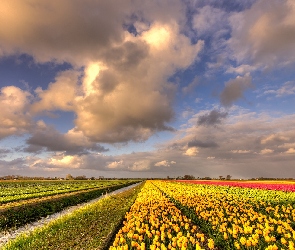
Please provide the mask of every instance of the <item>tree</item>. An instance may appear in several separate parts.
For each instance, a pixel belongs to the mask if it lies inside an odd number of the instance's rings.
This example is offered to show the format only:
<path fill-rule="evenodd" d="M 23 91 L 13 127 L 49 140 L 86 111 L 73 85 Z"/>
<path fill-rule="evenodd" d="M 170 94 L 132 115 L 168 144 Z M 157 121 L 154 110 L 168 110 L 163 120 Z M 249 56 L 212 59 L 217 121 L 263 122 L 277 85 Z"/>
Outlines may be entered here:
<path fill-rule="evenodd" d="M 75 180 L 87 180 L 86 176 L 84 175 L 80 176 L 75 177 Z"/>
<path fill-rule="evenodd" d="M 230 180 L 232 176 L 231 175 L 227 175 L 226 178 L 226 180 Z"/>
<path fill-rule="evenodd" d="M 66 176 L 66 180 L 73 180 L 74 178 L 71 174 L 67 174 Z"/>
<path fill-rule="evenodd" d="M 192 175 L 184 175 L 183 179 L 186 180 L 193 180 L 196 178 Z"/>

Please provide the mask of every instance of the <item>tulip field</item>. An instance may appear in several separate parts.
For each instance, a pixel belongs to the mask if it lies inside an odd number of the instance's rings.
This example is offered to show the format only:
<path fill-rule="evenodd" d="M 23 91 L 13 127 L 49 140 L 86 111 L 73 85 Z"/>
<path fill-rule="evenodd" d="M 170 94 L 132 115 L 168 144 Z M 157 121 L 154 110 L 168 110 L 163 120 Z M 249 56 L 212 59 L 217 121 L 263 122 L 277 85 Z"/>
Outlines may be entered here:
<path fill-rule="evenodd" d="M 55 223 L 45 229 L 27 236 L 21 236 L 15 243 L 11 242 L 6 249 L 65 249 L 97 249 L 120 250 L 165 250 L 169 249 L 176 250 L 192 249 L 197 250 L 229 250 L 233 249 L 252 250 L 277 250 L 286 249 L 295 250 L 295 199 L 294 184 L 290 182 L 249 182 L 227 181 L 181 181 L 147 180 L 135 189 L 119 196 L 115 196 L 110 200 L 85 209 Z M 110 229 L 103 232 L 107 239 L 102 234 L 102 224 L 104 229 Z M 44 243 L 46 239 L 51 242 L 48 246 Z M 77 223 L 83 217 L 83 221 Z"/>
<path fill-rule="evenodd" d="M 265 182 L 249 181 L 242 181 L 244 182 L 238 181 L 201 181 L 199 180 L 195 181 L 191 180 L 193 181 L 183 181 L 181 182 L 200 184 L 213 185 L 228 186 L 232 186 L 246 188 L 254 188 L 272 190 L 288 191 L 295 192 L 295 182 L 277 181 L 268 182 L 264 181 Z"/>
<path fill-rule="evenodd" d="M 224 249 L 295 249 L 295 194 L 292 192 L 258 189 L 243 188 L 228 185 L 224 186 L 199 184 L 192 184 L 180 182 L 158 181 L 148 181 L 142 189 L 130 210 L 126 215 L 122 226 L 109 249 L 111 250 L 120 249 Z"/>

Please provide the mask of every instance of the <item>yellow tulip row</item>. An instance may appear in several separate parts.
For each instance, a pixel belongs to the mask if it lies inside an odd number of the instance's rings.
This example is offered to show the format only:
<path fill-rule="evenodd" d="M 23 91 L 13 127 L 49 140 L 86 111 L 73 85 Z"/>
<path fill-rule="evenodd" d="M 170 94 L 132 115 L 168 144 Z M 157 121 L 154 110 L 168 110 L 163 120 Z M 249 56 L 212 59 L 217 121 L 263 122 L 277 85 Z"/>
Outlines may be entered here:
<path fill-rule="evenodd" d="M 180 210 L 166 197 L 162 193 L 158 188 L 153 185 L 151 181 L 147 181 L 130 210 L 126 215 L 122 227 L 117 234 L 109 250 L 121 249 L 123 250 L 132 249 L 145 250 L 143 249 L 160 250 L 170 249 L 174 250 L 179 249 L 194 249 L 198 250 L 205 249 L 217 249 L 214 245 L 214 240 L 206 237 L 192 221 L 182 214 Z"/>
<path fill-rule="evenodd" d="M 223 249 L 265 249 L 269 250 L 284 249 L 295 250 L 295 220 L 295 208 L 290 204 L 278 204 L 272 208 L 271 203 L 262 202 L 258 202 L 256 196 L 255 200 L 251 198 L 243 196 L 233 195 L 226 192 L 227 187 L 221 188 L 212 186 L 208 189 L 203 187 L 205 185 L 187 184 L 172 182 L 157 181 L 153 183 L 162 190 L 165 194 L 179 202 L 185 207 L 188 207 L 194 214 L 193 216 L 203 225 L 201 228 L 204 232 L 209 231 L 216 235 L 214 240 L 218 242 L 223 241 Z M 263 191 L 267 193 L 273 191 Z"/>

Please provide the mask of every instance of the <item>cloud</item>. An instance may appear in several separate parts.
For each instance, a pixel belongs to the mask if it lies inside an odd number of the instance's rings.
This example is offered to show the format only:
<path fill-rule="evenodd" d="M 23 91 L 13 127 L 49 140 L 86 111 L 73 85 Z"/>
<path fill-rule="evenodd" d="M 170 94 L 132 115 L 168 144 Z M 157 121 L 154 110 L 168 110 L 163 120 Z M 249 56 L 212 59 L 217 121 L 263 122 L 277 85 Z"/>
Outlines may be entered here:
<path fill-rule="evenodd" d="M 244 76 L 238 76 L 238 77 L 227 82 L 223 91 L 221 92 L 220 97 L 220 101 L 223 106 L 230 106 L 237 100 L 241 98 L 243 98 L 243 92 L 248 89 L 252 87 L 252 78 L 249 74 Z"/>
<path fill-rule="evenodd" d="M 277 146 L 280 148 L 287 148 L 287 149 L 291 148 L 295 148 L 295 142 L 291 143 L 282 143 L 284 144 Z"/>
<path fill-rule="evenodd" d="M 106 166 L 111 163 L 115 161 L 119 162 L 120 161 L 111 156 L 107 156 L 99 153 L 83 154 L 77 154 L 69 155 L 64 152 L 55 152 L 46 158 L 34 157 L 30 157 L 32 156 L 26 158 L 26 163 L 29 167 L 29 169 L 33 169 L 35 171 L 48 171 L 54 169 L 60 170 L 65 169 L 72 169 L 83 170 L 87 169 L 92 170 L 96 169 L 97 170 L 109 170 L 113 171 L 113 169 Z"/>
<path fill-rule="evenodd" d="M 199 36 L 211 34 L 211 35 L 215 33 L 215 35 L 222 30 L 226 29 L 226 27 L 228 24 L 228 13 L 227 13 L 221 9 L 212 7 L 213 6 L 207 5 L 201 8 L 198 8 L 198 13 L 194 15 L 193 20 L 193 27 L 197 32 Z"/>
<path fill-rule="evenodd" d="M 124 162 L 121 160 L 119 161 L 115 161 L 108 163 L 109 164 L 105 167 L 112 169 L 122 168 Z"/>
<path fill-rule="evenodd" d="M 261 149 L 260 154 L 265 155 L 266 154 L 270 154 L 274 152 L 274 150 L 270 149 L 266 149 L 268 148 L 262 150 Z"/>
<path fill-rule="evenodd" d="M 65 151 L 67 155 L 70 154 L 87 154 L 91 151 L 98 152 L 105 152 L 109 150 L 100 145 L 93 142 L 89 141 L 89 139 L 84 136 L 82 132 L 74 129 L 70 130 L 65 134 L 62 134 L 56 130 L 52 127 L 49 127 L 44 125 L 44 126 L 34 132 L 31 137 L 29 137 L 26 141 L 29 146 L 24 149 L 25 152 L 38 152 L 43 149 L 52 152 Z"/>
<path fill-rule="evenodd" d="M 150 161 L 148 160 L 139 160 L 141 161 L 137 161 L 133 163 L 131 167 L 128 167 L 128 170 L 135 171 L 146 171 L 150 169 Z"/>
<path fill-rule="evenodd" d="M 177 166 L 187 169 L 192 168 L 192 172 L 197 176 L 204 172 L 203 176 L 210 175 L 218 176 L 217 173 L 230 170 L 234 175 L 261 176 L 283 176 L 292 164 L 291 156 L 294 154 L 287 154 L 291 157 L 286 157 L 286 151 L 290 148 L 295 148 L 295 133 L 293 127 L 295 124 L 294 115 L 271 116 L 265 113 L 256 113 L 237 107 L 233 107 L 228 110 L 227 119 L 217 127 L 207 126 L 195 126 L 197 120 L 206 111 L 201 111 L 195 114 L 176 134 L 175 138 L 166 144 L 166 150 L 159 154 L 168 161 L 173 157 L 178 162 Z M 279 171 L 276 168 L 279 163 L 283 170 Z M 266 168 L 271 169 L 269 175 L 265 173 Z M 198 161 L 193 157 L 186 156 L 197 156 Z M 209 161 L 212 157 L 215 157 L 213 161 Z M 188 150 L 190 145 L 193 150 Z M 219 147 L 213 147 L 216 143 Z M 249 171 L 249 165 L 253 166 Z M 260 142 L 265 140 L 264 145 Z M 207 147 L 201 147 L 202 145 Z"/>
<path fill-rule="evenodd" d="M 256 65 L 275 66 L 286 64 L 294 61 L 295 57 L 295 50 L 294 46 L 295 40 L 295 6 L 293 0 L 285 0 L 281 1 L 271 0 L 258 0 L 247 10 L 234 14 L 230 19 L 232 30 L 232 36 L 229 41 L 230 46 L 234 52 L 234 57 L 238 62 L 251 61 Z"/>
<path fill-rule="evenodd" d="M 0 139 L 15 134 L 21 134 L 29 131 L 33 125 L 32 117 L 28 110 L 30 103 L 31 94 L 29 92 L 21 90 L 20 88 L 13 86 L 7 86 L 0 89 L 0 104 L 1 108 L 0 117 Z"/>
<path fill-rule="evenodd" d="M 231 150 L 232 153 L 239 154 L 246 154 L 252 152 L 249 150 Z"/>
<path fill-rule="evenodd" d="M 244 75 L 251 72 L 252 71 L 256 70 L 256 67 L 249 65 L 244 64 L 240 65 L 236 67 L 231 66 L 227 69 L 225 73 L 233 73 L 241 75 Z"/>
<path fill-rule="evenodd" d="M 84 92 L 84 96 L 77 99 L 76 111 L 77 117 L 75 123 L 78 129 L 82 131 L 88 137 L 95 141 L 112 143 L 115 142 L 123 142 L 131 140 L 136 141 L 144 141 L 157 131 L 172 130 L 166 123 L 170 121 L 174 115 L 172 107 L 172 103 L 174 92 L 174 87 L 167 82 L 167 77 L 173 73 L 177 68 L 187 68 L 195 59 L 202 46 L 201 42 L 192 46 L 188 38 L 183 35 L 179 35 L 178 25 L 174 24 L 163 24 L 156 23 L 151 26 L 149 30 L 142 32 L 141 36 L 134 37 L 130 35 L 126 37 L 136 44 L 143 44 L 144 49 L 147 45 L 149 49 L 149 54 L 143 59 L 136 62 L 136 66 L 128 67 L 122 71 L 120 66 L 108 64 L 107 59 L 101 67 L 100 63 L 96 69 L 91 71 L 92 79 L 86 76 L 83 82 Z M 105 79 L 112 80 L 112 84 L 104 84 Z M 114 86 L 107 90 L 102 86 L 109 86 Z M 94 68 L 91 63 L 86 70 Z M 161 43 L 157 40 L 160 35 Z M 161 64 L 156 63 L 161 59 Z"/>
<path fill-rule="evenodd" d="M 195 101 L 195 103 L 199 103 L 204 99 L 200 98 L 196 98 Z"/>
<path fill-rule="evenodd" d="M 295 149 L 294 148 L 290 148 L 284 153 L 289 154 L 295 154 Z"/>
<path fill-rule="evenodd" d="M 63 152 L 54 152 L 49 159 L 34 157 L 24 160 L 20 165 L 10 164 L 14 168 L 34 169 L 35 172 L 45 173 L 53 169 L 64 171 L 70 167 L 76 171 L 99 171 L 99 176 L 103 172 L 105 176 L 113 176 L 112 172 L 120 173 L 122 177 L 138 176 L 143 171 L 147 177 L 162 177 L 167 176 L 167 166 L 169 165 L 169 176 L 182 176 L 187 173 L 197 176 L 217 176 L 229 173 L 236 178 L 249 178 L 262 176 L 267 177 L 286 177 L 284 173 L 292 173 L 295 139 L 294 127 L 295 123 L 294 115 L 284 115 L 272 117 L 264 113 L 255 113 L 236 107 L 229 109 L 227 119 L 217 127 L 207 126 L 195 126 L 197 119 L 204 111 L 195 114 L 181 130 L 175 132 L 175 138 L 159 146 L 157 150 L 110 156 L 92 152 L 88 154 L 76 154 L 70 155 Z M 199 142 L 215 142 L 219 147 L 188 147 L 189 142 L 195 142 L 197 137 Z M 282 138 L 288 138 L 288 141 L 276 140 L 274 134 Z M 2 168 L 8 167 L 8 162 L 2 161 Z M 269 138 L 265 144 L 260 143 L 265 138 Z M 275 133 L 279 129 L 281 133 Z"/>
<path fill-rule="evenodd" d="M 66 0 L 62 2 L 51 2 L 41 3 L 35 0 L 10 2 L 4 1 L 0 3 L 1 14 L 0 23 L 11 23 L 10 29 L 4 25 L 0 25 L 0 56 L 17 55 L 25 53 L 33 57 L 35 62 L 40 63 L 52 62 L 59 63 L 67 62 L 72 66 L 71 70 L 59 73 L 46 89 L 36 88 L 35 93 L 37 98 L 30 108 L 33 114 L 43 114 L 47 111 L 61 110 L 74 112 L 76 117 L 75 122 L 75 129 L 81 132 L 92 141 L 111 143 L 134 141 L 145 141 L 156 132 L 173 130 L 168 124 L 174 117 L 173 102 L 176 91 L 176 86 L 168 80 L 176 71 L 186 69 L 198 59 L 198 55 L 204 44 L 203 40 L 192 43 L 190 38 L 182 32 L 185 19 L 185 9 L 183 3 L 176 1 L 150 1 L 145 4 L 141 1 L 113 3 L 105 0 L 97 2 L 89 0 L 83 2 Z M 136 29 L 132 33 L 131 28 Z"/>
<path fill-rule="evenodd" d="M 78 1 L 48 2 L 41 3 L 35 0 L 31 1 L 26 0 L 24 1 L 2 1 L 0 7 L 1 11 L 0 23 L 10 23 L 10 28 L 1 24 L 0 33 L 2 54 L 26 53 L 34 56 L 35 60 L 41 63 L 56 60 L 60 62 L 65 61 L 75 64 L 82 65 L 86 62 L 95 58 L 112 44 L 121 41 L 123 32 L 120 25 L 123 23 L 125 15 L 131 12 L 130 6 L 124 2 L 114 4 L 109 1 L 105 1 L 95 2 L 88 0 L 82 2 Z"/>
<path fill-rule="evenodd" d="M 74 111 L 75 100 L 78 90 L 77 84 L 78 82 L 79 73 L 73 70 L 67 70 L 69 71 L 59 72 L 55 79 L 55 82 L 49 84 L 48 88 L 45 90 L 40 89 L 42 88 L 37 88 L 35 91 L 38 97 L 39 101 L 35 101 L 30 107 L 32 112 L 36 113 L 46 111 L 62 110 L 63 111 Z"/>
<path fill-rule="evenodd" d="M 284 142 L 289 140 L 290 138 L 287 137 L 279 134 L 271 134 L 267 136 L 266 137 L 261 139 L 261 144 L 266 144 L 270 142 L 274 142 L 279 143 Z"/>
<path fill-rule="evenodd" d="M 8 154 L 12 152 L 12 150 L 5 148 L 0 148 L 0 158 L 6 157 L 7 155 Z"/>
<path fill-rule="evenodd" d="M 212 110 L 207 114 L 199 116 L 197 123 L 200 127 L 200 125 L 209 126 L 214 126 L 218 124 L 221 124 L 222 120 L 226 118 L 228 115 L 228 113 L 227 112 L 223 112 L 216 110 Z"/>
<path fill-rule="evenodd" d="M 182 88 L 182 92 L 185 94 L 187 94 L 192 93 L 198 84 L 198 79 L 196 76 L 191 83 L 190 83 L 186 86 Z"/>
<path fill-rule="evenodd" d="M 53 157 L 49 159 L 47 164 L 50 165 L 55 168 L 72 168 L 77 169 L 81 167 L 83 159 L 80 157 L 76 155 L 70 155 L 58 154 Z"/>
<path fill-rule="evenodd" d="M 281 87 L 275 90 L 273 89 L 266 90 L 263 94 L 273 94 L 277 97 L 281 97 L 289 95 L 294 95 L 295 93 L 295 82 L 291 81 L 287 81 L 289 82 L 284 83 Z"/>
<path fill-rule="evenodd" d="M 188 148 L 185 152 L 184 155 L 189 156 L 196 156 L 199 152 L 199 151 L 197 147 L 192 147 Z"/>
<path fill-rule="evenodd" d="M 218 147 L 218 144 L 216 142 L 212 141 L 204 141 L 196 140 L 196 139 L 188 142 L 188 146 L 189 148 L 193 147 L 208 148 L 213 148 Z"/>
<path fill-rule="evenodd" d="M 163 167 L 161 166 L 166 167 L 170 167 L 172 163 L 173 164 L 177 164 L 176 163 L 175 161 L 170 161 L 170 162 L 166 160 L 161 161 L 157 162 L 153 165 L 157 167 Z"/>

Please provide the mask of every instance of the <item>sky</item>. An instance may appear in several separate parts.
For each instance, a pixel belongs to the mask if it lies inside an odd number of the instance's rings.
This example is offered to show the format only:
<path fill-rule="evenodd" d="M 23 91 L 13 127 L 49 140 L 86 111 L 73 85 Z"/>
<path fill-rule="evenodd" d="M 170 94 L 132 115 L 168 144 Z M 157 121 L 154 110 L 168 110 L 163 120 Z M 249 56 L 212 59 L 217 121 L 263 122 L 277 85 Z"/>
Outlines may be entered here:
<path fill-rule="evenodd" d="M 113 177 L 155 177 L 162 178 L 189 175 L 214 178 L 230 175 L 234 178 L 295 178 L 295 2 L 291 0 L 249 0 L 239 1 L 219 0 L 148 0 L 62 0 L 1 0 L 0 5 L 0 176 L 11 175 L 64 177 L 68 174 L 77 175 Z"/>

